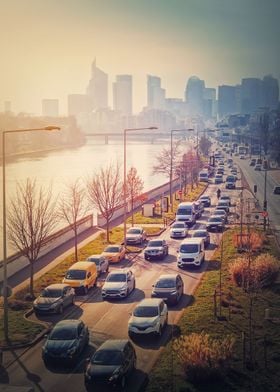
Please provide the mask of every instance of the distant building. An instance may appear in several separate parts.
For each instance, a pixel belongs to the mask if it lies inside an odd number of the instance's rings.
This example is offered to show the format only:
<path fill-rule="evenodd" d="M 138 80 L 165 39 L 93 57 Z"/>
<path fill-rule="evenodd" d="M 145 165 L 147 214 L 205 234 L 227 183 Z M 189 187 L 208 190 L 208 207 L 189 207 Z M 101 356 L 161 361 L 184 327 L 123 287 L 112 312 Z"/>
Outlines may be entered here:
<path fill-rule="evenodd" d="M 279 87 L 278 80 L 274 78 L 270 75 L 268 75 L 263 78 L 262 83 L 262 91 L 261 102 L 261 106 L 266 107 L 271 110 L 277 109 L 279 102 Z"/>
<path fill-rule="evenodd" d="M 213 117 L 215 117 L 217 113 L 216 112 L 216 89 L 214 88 L 206 88 L 204 89 L 203 98 L 204 102 L 203 113 L 205 118 L 207 119 Z"/>
<path fill-rule="evenodd" d="M 114 110 L 118 111 L 123 115 L 129 116 L 132 115 L 132 76 L 130 75 L 117 75 L 116 77 L 116 81 L 113 85 L 113 106 Z"/>
<path fill-rule="evenodd" d="M 91 78 L 86 89 L 86 93 L 89 97 L 91 110 L 104 109 L 108 107 L 108 75 L 96 66 L 96 61 L 94 60 L 92 64 L 91 73 Z"/>
<path fill-rule="evenodd" d="M 223 85 L 218 87 L 218 113 L 220 118 L 222 118 L 227 115 L 236 113 L 237 111 L 237 105 L 236 86 Z"/>
<path fill-rule="evenodd" d="M 161 87 L 161 78 L 160 78 L 156 76 L 148 75 L 147 78 L 147 105 L 148 109 L 164 109 L 165 107 L 165 91 L 166 90 Z"/>
<path fill-rule="evenodd" d="M 71 116 L 76 116 L 81 114 L 82 113 L 89 113 L 91 110 L 91 102 L 89 96 L 85 94 L 72 94 L 68 95 L 68 115 Z"/>
<path fill-rule="evenodd" d="M 250 113 L 248 114 L 250 114 L 257 110 L 261 105 L 262 89 L 262 82 L 260 79 L 256 78 L 244 78 L 243 80 L 242 78 L 241 89 L 241 110 L 242 114 Z"/>
<path fill-rule="evenodd" d="M 59 115 L 59 100 L 57 99 L 43 99 L 42 102 L 42 116 L 51 117 L 58 117 Z"/>
<path fill-rule="evenodd" d="M 197 77 L 193 76 L 188 79 L 188 81 L 186 86 L 185 95 L 185 99 L 188 105 L 189 110 L 189 114 L 192 116 L 197 115 L 203 115 L 204 107 L 204 98 L 205 82 Z"/>

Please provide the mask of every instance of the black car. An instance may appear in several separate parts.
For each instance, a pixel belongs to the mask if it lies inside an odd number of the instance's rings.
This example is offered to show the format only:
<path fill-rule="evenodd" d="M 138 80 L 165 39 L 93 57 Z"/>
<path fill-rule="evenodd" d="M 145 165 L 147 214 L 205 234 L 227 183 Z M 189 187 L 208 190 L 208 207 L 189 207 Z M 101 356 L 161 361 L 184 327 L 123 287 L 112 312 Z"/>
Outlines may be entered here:
<path fill-rule="evenodd" d="M 211 205 L 211 198 L 208 196 L 201 196 L 199 200 L 204 204 L 204 207 L 210 207 Z"/>
<path fill-rule="evenodd" d="M 278 194 L 279 196 L 280 192 L 280 186 L 275 186 L 273 192 L 274 194 Z"/>
<path fill-rule="evenodd" d="M 168 255 L 168 246 L 165 240 L 161 239 L 158 239 L 154 240 L 150 240 L 144 252 L 144 257 L 146 260 L 155 259 L 162 259 L 166 256 Z"/>
<path fill-rule="evenodd" d="M 162 298 L 168 304 L 177 304 L 182 296 L 184 292 L 184 284 L 182 279 L 179 274 L 164 274 L 166 275 L 161 275 L 153 286 L 153 290 L 151 294 L 152 298 Z"/>
<path fill-rule="evenodd" d="M 116 389 L 123 390 L 125 387 L 128 375 L 135 369 L 136 363 L 136 355 L 134 347 L 129 340 L 116 340 L 112 339 L 104 342 L 95 352 L 92 357 L 88 359 L 88 363 L 85 372 L 84 381 L 85 379 L 85 385 L 88 390 L 92 387 L 96 390 L 104 391 Z"/>
<path fill-rule="evenodd" d="M 207 230 L 210 231 L 223 231 L 224 227 L 224 219 L 220 217 L 216 216 L 211 216 L 208 220 L 206 226 Z"/>
<path fill-rule="evenodd" d="M 47 364 L 54 363 L 63 365 L 68 363 L 69 364 L 74 364 L 81 353 L 88 344 L 89 342 L 89 332 L 87 327 L 82 320 L 62 320 L 56 324 L 48 336 L 46 341 L 42 349 L 42 357 L 46 365 Z"/>
<path fill-rule="evenodd" d="M 63 313 L 64 308 L 70 305 L 74 305 L 75 301 L 75 292 L 73 288 L 66 284 L 60 283 L 62 284 L 53 284 L 48 286 L 44 289 L 42 291 L 38 298 L 37 297 L 33 303 L 33 309 L 36 314 Z"/>

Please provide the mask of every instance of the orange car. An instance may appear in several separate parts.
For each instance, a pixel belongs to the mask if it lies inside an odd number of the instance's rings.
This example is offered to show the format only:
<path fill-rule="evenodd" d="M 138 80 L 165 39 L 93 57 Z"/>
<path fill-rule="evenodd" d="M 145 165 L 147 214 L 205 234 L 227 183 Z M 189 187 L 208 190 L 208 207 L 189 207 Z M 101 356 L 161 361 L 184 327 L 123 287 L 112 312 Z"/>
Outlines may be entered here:
<path fill-rule="evenodd" d="M 118 245 L 114 244 L 106 247 L 102 253 L 102 256 L 106 258 L 110 263 L 114 263 L 119 262 L 125 258 L 125 255 L 126 251 L 124 246 L 122 245 Z"/>

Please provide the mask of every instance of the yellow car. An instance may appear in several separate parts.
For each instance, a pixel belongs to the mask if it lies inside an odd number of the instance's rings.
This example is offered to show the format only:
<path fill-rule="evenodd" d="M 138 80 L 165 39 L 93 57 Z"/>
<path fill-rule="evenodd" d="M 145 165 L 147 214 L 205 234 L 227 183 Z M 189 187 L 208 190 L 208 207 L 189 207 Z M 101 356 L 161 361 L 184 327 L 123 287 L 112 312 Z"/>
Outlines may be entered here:
<path fill-rule="evenodd" d="M 110 263 L 114 263 L 119 262 L 125 258 L 125 252 L 126 254 L 125 248 L 123 245 L 119 245 L 113 244 L 115 245 L 110 245 L 106 247 L 102 253 L 102 256 L 106 258 Z"/>

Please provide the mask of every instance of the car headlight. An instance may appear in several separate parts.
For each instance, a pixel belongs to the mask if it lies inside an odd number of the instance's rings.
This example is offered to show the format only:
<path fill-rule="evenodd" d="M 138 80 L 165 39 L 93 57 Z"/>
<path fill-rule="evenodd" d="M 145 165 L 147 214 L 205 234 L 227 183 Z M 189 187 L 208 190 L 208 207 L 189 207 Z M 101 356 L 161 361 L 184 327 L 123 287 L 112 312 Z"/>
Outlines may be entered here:
<path fill-rule="evenodd" d="M 120 289 L 120 292 L 126 292 L 127 288 L 125 287 L 124 287 Z"/>
<path fill-rule="evenodd" d="M 176 290 L 174 290 L 170 292 L 170 295 L 176 295 L 177 294 Z"/>
<path fill-rule="evenodd" d="M 71 348 L 67 350 L 67 354 L 70 355 L 76 354 L 75 353 L 77 349 L 77 346 L 74 346 L 72 347 Z"/>
<path fill-rule="evenodd" d="M 58 304 L 59 306 L 59 302 L 54 302 L 56 303 L 52 303 L 50 306 L 50 308 L 55 308 Z"/>
<path fill-rule="evenodd" d="M 153 327 L 154 327 L 158 324 L 159 320 L 160 319 L 156 319 L 156 321 L 155 319 L 151 325 Z"/>

